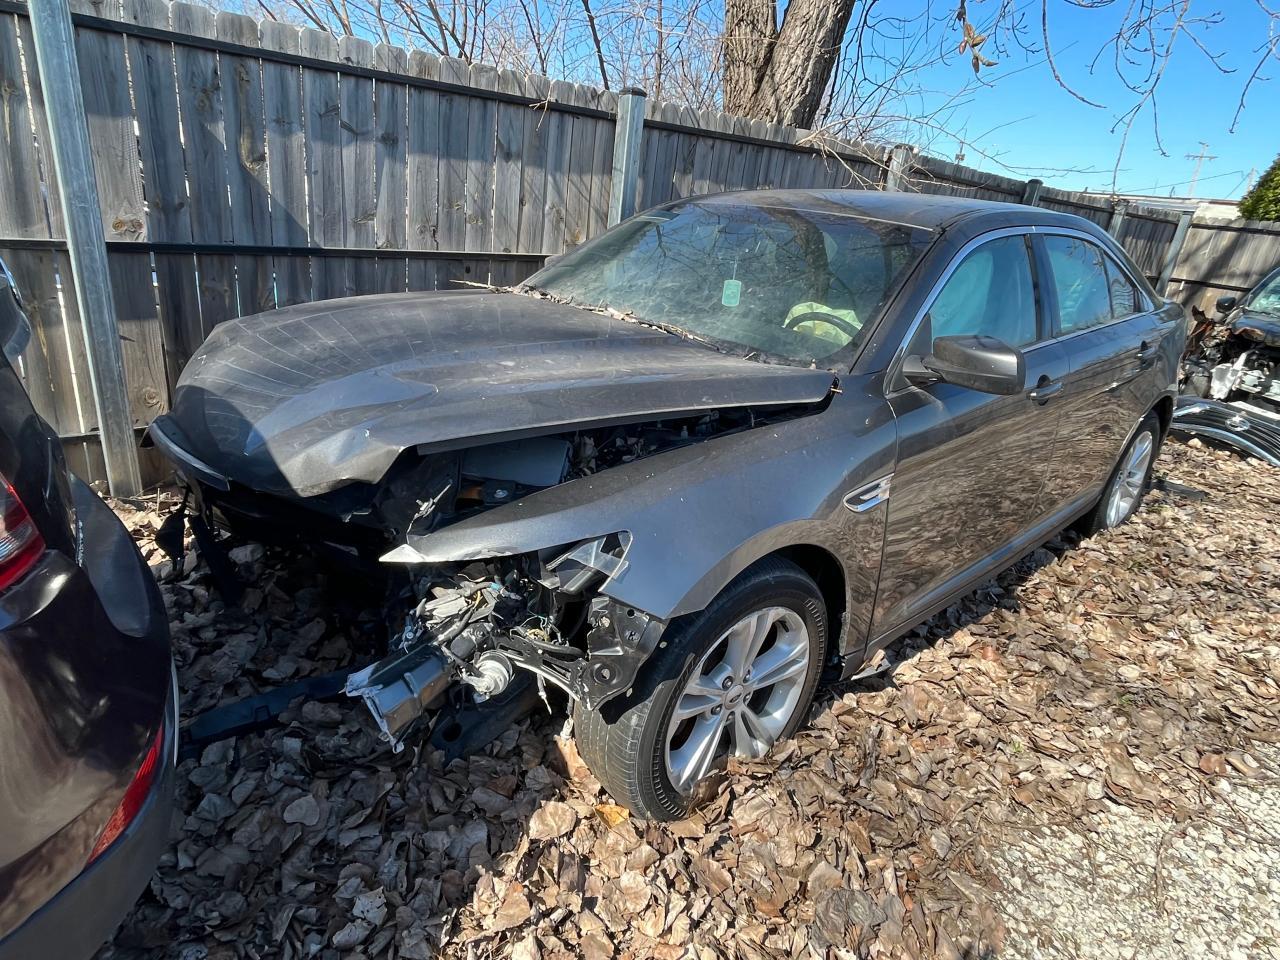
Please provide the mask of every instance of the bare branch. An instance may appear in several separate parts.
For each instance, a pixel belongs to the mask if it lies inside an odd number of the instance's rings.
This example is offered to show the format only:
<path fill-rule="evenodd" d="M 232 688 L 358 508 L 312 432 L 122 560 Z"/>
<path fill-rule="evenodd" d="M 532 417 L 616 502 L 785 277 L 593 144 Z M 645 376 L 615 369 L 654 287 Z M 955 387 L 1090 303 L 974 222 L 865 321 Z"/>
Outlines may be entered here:
<path fill-rule="evenodd" d="M 1047 62 L 1057 83 L 1068 93 L 1081 102 L 1096 108 L 1104 108 L 1103 104 L 1091 100 L 1078 92 L 1064 80 L 1058 69 L 1056 62 L 1053 56 L 1048 23 L 1048 0 L 1041 0 L 1041 22 Z"/>
<path fill-rule="evenodd" d="M 598 62 L 602 84 L 605 90 L 610 89 L 605 59 L 595 18 L 591 9 L 589 0 L 581 0 L 587 19 Z"/>

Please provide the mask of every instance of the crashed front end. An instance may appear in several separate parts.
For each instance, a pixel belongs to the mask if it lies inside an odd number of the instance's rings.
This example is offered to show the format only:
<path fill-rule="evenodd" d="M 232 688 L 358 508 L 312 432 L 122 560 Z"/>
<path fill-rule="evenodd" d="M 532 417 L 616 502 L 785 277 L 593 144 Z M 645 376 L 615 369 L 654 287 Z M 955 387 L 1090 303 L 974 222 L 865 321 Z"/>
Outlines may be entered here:
<path fill-rule="evenodd" d="M 1189 338 L 1183 365 L 1183 387 L 1173 415 L 1172 430 L 1231 445 L 1242 452 L 1280 467 L 1280 318 L 1246 312 L 1217 323 L 1197 311 L 1197 322 Z"/>
<path fill-rule="evenodd" d="M 244 537 L 326 552 L 389 582 L 387 657 L 349 677 L 347 692 L 367 703 L 384 734 L 396 748 L 443 694 L 491 704 L 518 684 L 557 687 L 593 709 L 629 689 L 684 594 L 726 551 L 702 538 L 666 563 L 655 555 L 655 524 L 669 526 L 672 501 L 721 500 L 709 441 L 769 437 L 779 475 L 792 472 L 774 431 L 823 411 L 838 391 L 834 374 L 806 365 L 757 362 L 633 322 L 536 297 L 487 291 L 387 295 L 300 305 L 220 324 L 192 358 L 175 387 L 173 409 L 153 422 L 148 439 L 171 460 L 191 491 L 193 525 L 216 523 Z M 683 480 L 653 481 L 680 462 Z M 767 527 L 777 511 L 751 504 L 765 514 L 753 522 Z M 628 566 L 643 553 L 643 571 Z"/>
<path fill-rule="evenodd" d="M 361 553 L 389 582 L 387 656 L 347 677 L 344 691 L 366 705 L 383 736 L 396 752 L 427 727 L 468 707 L 503 710 L 503 696 L 534 684 L 544 703 L 550 686 L 592 710 L 629 690 L 660 640 L 669 618 L 615 598 L 614 584 L 628 571 L 635 532 L 613 510 L 583 503 L 588 491 L 635 500 L 631 472 L 653 475 L 649 460 L 674 454 L 696 459 L 704 442 L 736 434 L 777 435 L 764 429 L 819 412 L 833 394 L 816 402 L 720 409 L 623 425 L 585 427 L 569 432 L 402 457 L 379 484 L 342 487 L 325 496 L 290 498 L 252 490 L 198 464 L 182 446 L 171 453 L 191 493 L 196 517 L 264 540 L 269 524 L 312 546 L 327 545 L 354 562 Z M 515 540 L 474 528 L 477 523 L 513 514 L 534 527 Z M 163 449 L 173 444 L 174 425 L 163 420 L 151 436 Z M 546 516 L 536 516 L 535 499 Z"/>
<path fill-rule="evenodd" d="M 391 638 L 389 657 L 349 676 L 345 693 L 364 700 L 385 738 L 398 750 L 416 723 L 454 682 L 468 687 L 474 700 L 482 703 L 502 695 L 523 670 L 533 675 L 544 698 L 548 682 L 592 709 L 630 688 L 638 670 L 657 645 L 664 623 L 602 595 L 600 589 L 626 569 L 630 533 L 623 532 L 556 549 L 464 564 L 429 565 L 412 570 L 411 596 L 420 598 L 405 615 L 401 630 Z"/>

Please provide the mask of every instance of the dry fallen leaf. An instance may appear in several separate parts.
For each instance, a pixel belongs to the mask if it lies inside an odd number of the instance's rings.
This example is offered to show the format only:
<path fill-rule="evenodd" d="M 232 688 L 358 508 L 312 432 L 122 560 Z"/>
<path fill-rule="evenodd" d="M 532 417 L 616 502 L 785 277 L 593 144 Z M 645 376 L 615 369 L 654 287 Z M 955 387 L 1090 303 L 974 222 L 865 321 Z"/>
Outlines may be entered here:
<path fill-rule="evenodd" d="M 625 807 L 612 803 L 602 803 L 595 806 L 595 812 L 608 827 L 613 828 L 629 818 L 629 812 Z"/>
<path fill-rule="evenodd" d="M 551 801 L 538 808 L 529 820 L 529 837 L 533 840 L 544 840 L 563 836 L 573 830 L 578 820 L 578 815 L 572 807 L 565 803 L 557 801 Z"/>

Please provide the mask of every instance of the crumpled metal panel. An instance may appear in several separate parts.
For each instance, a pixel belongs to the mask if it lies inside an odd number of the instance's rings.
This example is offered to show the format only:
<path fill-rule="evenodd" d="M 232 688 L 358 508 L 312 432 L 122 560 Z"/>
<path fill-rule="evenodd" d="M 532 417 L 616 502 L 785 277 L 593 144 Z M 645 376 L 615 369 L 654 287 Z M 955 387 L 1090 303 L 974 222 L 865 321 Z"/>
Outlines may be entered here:
<path fill-rule="evenodd" d="M 159 425 L 191 454 L 225 476 L 265 492 L 312 496 L 354 481 L 378 482 L 401 452 L 411 447 L 449 449 L 580 426 L 724 407 L 819 402 L 827 396 L 834 380 L 831 372 L 784 365 L 771 365 L 729 356 L 642 325 L 527 296 L 481 290 L 371 296 L 301 305 L 220 324 L 189 362 L 176 387 L 173 408 Z"/>
<path fill-rule="evenodd" d="M 1233 446 L 1247 454 L 1264 460 L 1275 466 L 1280 466 L 1280 419 L 1237 403 L 1227 403 L 1215 400 L 1184 396 L 1178 398 L 1171 425 L 1172 430 L 1186 434 L 1210 438 Z"/>

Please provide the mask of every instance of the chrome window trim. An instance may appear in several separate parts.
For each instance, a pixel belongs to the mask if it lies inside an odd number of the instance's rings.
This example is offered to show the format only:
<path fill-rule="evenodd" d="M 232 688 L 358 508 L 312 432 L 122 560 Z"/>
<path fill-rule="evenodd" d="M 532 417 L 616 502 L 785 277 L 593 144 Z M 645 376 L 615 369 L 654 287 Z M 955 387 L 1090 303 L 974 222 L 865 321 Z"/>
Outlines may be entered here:
<path fill-rule="evenodd" d="M 1134 276 L 1106 247 L 1099 247 L 1104 256 L 1129 282 L 1136 294 L 1135 307 L 1140 301 L 1143 305 L 1143 309 L 1137 309 L 1117 319 L 1123 320 L 1153 312 L 1156 308 L 1156 304 L 1152 303 L 1139 284 L 1135 282 Z"/>
<path fill-rule="evenodd" d="M 930 290 L 928 296 L 912 321 L 889 363 L 886 373 L 886 398 L 896 396 L 911 388 L 889 389 L 899 374 L 901 366 L 907 355 L 907 349 L 943 287 L 963 260 L 976 248 L 990 241 L 1009 236 L 1042 236 L 1063 235 L 1083 240 L 1092 244 L 1113 261 L 1134 286 L 1137 293 L 1147 304 L 1147 309 L 1113 319 L 1109 322 L 1054 336 L 1049 336 L 1021 349 L 1026 354 L 1048 344 L 1065 342 L 1083 334 L 1101 330 L 1149 312 L 1154 309 L 1141 286 L 1134 282 L 1132 273 L 1094 236 L 1088 232 L 1069 227 L 1040 225 L 1024 225 L 997 229 L 979 235 L 970 240 L 958 251 Z M 1039 278 L 1041 285 L 1051 278 Z M 1057 319 L 1049 317 L 1051 325 Z"/>

